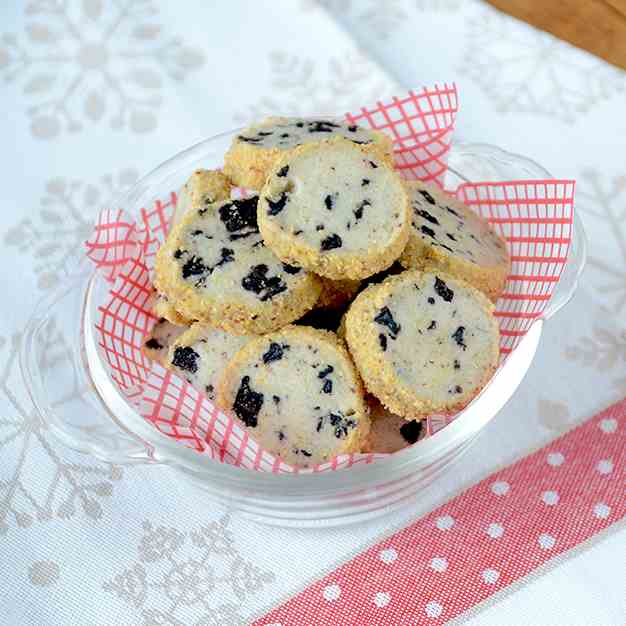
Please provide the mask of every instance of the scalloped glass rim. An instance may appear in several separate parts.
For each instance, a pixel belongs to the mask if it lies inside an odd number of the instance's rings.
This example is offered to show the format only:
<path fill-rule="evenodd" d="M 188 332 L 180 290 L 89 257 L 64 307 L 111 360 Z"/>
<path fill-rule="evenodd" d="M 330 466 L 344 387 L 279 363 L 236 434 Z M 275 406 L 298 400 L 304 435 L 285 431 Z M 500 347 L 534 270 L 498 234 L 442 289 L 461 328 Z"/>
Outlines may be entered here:
<path fill-rule="evenodd" d="M 368 465 L 361 465 L 326 473 L 295 475 L 277 475 L 252 471 L 226 464 L 216 463 L 160 433 L 143 419 L 121 395 L 106 373 L 97 370 L 103 367 L 93 335 L 89 330 L 94 328 L 89 305 L 96 283 L 103 280 L 83 255 L 78 260 L 78 269 L 59 290 L 40 303 L 28 325 L 20 356 L 22 371 L 35 406 L 56 435 L 68 446 L 106 461 L 120 464 L 143 463 L 172 465 L 192 475 L 218 499 L 241 496 L 241 489 L 246 491 L 248 501 L 254 503 L 254 495 L 271 497 L 272 505 L 263 499 L 263 507 L 280 510 L 285 502 L 280 498 L 289 496 L 289 508 L 297 507 L 297 500 L 301 498 L 303 507 L 308 505 L 306 499 L 312 496 L 337 497 L 366 488 L 386 488 L 414 473 L 441 462 L 447 465 L 449 454 L 457 458 L 459 453 L 498 412 L 510 398 L 521 382 L 536 352 L 544 322 L 569 301 L 575 290 L 586 259 L 585 234 L 579 219 L 575 219 L 573 237 L 569 260 L 550 305 L 542 317 L 535 321 L 525 338 L 484 390 L 453 422 L 437 433 L 408 448 Z M 72 288 L 84 291 L 83 308 L 80 314 L 80 346 L 84 357 L 80 365 L 86 368 L 106 414 L 135 444 L 118 457 L 112 449 L 85 438 L 80 439 L 66 428 L 63 418 L 47 403 L 32 343 L 39 325 L 54 305 Z M 477 180 L 512 180 L 526 178 L 552 178 L 547 171 L 532 160 L 487 144 L 459 144 L 452 145 L 446 187 L 453 190 L 461 183 L 476 180 L 471 170 L 484 172 L 486 164 L 493 171 L 490 178 L 481 177 Z M 213 155 L 214 143 L 231 139 L 236 130 L 211 137 L 169 159 L 140 180 L 133 188 L 113 201 L 110 205 L 126 208 L 133 216 L 137 207 L 146 206 L 155 196 L 154 187 L 179 188 L 172 180 L 186 174 L 199 162 Z"/>

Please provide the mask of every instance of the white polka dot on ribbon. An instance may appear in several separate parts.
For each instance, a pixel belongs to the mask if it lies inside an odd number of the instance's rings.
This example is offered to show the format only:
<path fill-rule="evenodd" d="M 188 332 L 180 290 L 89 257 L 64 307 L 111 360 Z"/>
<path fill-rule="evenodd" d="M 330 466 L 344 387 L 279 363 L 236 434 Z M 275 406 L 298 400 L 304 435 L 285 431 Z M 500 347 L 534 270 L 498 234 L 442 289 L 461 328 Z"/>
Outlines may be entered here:
<path fill-rule="evenodd" d="M 332 584 L 325 587 L 323 591 L 323 595 L 326 600 L 330 602 L 337 600 L 341 594 L 341 590 L 338 584 Z"/>
<path fill-rule="evenodd" d="M 395 549 L 391 548 L 380 551 L 379 556 L 380 560 L 386 564 L 390 564 L 397 559 L 398 555 Z"/>
<path fill-rule="evenodd" d="M 374 603 L 377 607 L 382 608 L 388 605 L 391 599 L 390 593 L 383 592 L 377 592 L 374 597 Z"/>
<path fill-rule="evenodd" d="M 434 601 L 432 601 L 427 604 L 425 608 L 425 612 L 428 617 L 434 618 L 438 617 L 442 614 L 443 610 L 442 605 Z"/>
<path fill-rule="evenodd" d="M 503 496 L 509 493 L 510 489 L 509 483 L 505 481 L 495 481 L 491 486 L 491 492 L 498 496 Z"/>

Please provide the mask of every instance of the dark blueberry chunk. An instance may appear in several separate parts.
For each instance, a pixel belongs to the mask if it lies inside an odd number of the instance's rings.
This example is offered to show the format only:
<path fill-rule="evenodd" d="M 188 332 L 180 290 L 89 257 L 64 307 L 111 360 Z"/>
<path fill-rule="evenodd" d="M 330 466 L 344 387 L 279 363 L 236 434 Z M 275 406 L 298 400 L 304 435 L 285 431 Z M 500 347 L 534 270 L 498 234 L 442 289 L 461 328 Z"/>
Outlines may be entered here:
<path fill-rule="evenodd" d="M 208 385 L 206 385 L 205 388 L 206 393 L 209 398 L 210 399 L 214 399 L 214 386 L 210 384 Z"/>
<path fill-rule="evenodd" d="M 197 236 L 202 234 L 203 232 L 203 231 L 198 229 L 196 230 L 195 230 L 190 233 L 192 237 L 193 236 Z"/>
<path fill-rule="evenodd" d="M 363 178 L 361 184 L 362 187 L 369 185 L 371 181 L 369 180 L 371 179 Z"/>
<path fill-rule="evenodd" d="M 423 190 L 419 190 L 419 193 L 423 196 L 426 201 L 432 205 L 435 205 L 436 203 L 434 199 L 431 194 L 427 191 Z"/>
<path fill-rule="evenodd" d="M 457 241 L 456 237 L 452 234 L 450 233 L 446 233 L 446 236 L 453 241 Z"/>
<path fill-rule="evenodd" d="M 396 339 L 401 329 L 400 325 L 396 323 L 390 310 L 387 306 L 384 306 L 375 317 L 374 321 L 388 328 L 392 339 Z"/>
<path fill-rule="evenodd" d="M 286 204 L 287 200 L 287 194 L 282 192 L 282 195 L 275 201 L 268 199 L 267 200 L 269 208 L 266 213 L 271 216 L 274 216 L 280 213 L 284 208 Z"/>
<path fill-rule="evenodd" d="M 443 244 L 439 243 L 441 244 L 436 244 L 452 253 L 454 252 L 452 248 L 451 248 L 445 244 Z"/>
<path fill-rule="evenodd" d="M 329 414 L 320 417 L 319 416 L 316 429 L 318 433 L 328 423 L 334 430 L 334 434 L 336 438 L 341 439 L 347 437 L 349 430 L 357 426 L 357 422 L 353 419 L 349 419 L 341 412 L 334 413 L 330 412 Z"/>
<path fill-rule="evenodd" d="M 288 350 L 289 346 L 285 344 L 281 345 L 275 342 L 271 342 L 267 351 L 263 354 L 262 359 L 264 364 L 267 364 L 271 362 L 281 360 L 284 354 L 284 350 Z"/>
<path fill-rule="evenodd" d="M 430 324 L 427 328 L 427 330 L 432 330 L 437 328 L 437 324 L 435 320 L 432 320 Z"/>
<path fill-rule="evenodd" d="M 271 136 L 273 133 L 273 131 L 260 131 L 256 134 L 259 136 L 263 137 L 267 136 Z"/>
<path fill-rule="evenodd" d="M 302 234 L 303 230 L 300 229 L 293 232 L 294 236 L 298 236 L 298 235 Z"/>
<path fill-rule="evenodd" d="M 304 449 L 300 449 L 300 453 L 307 457 L 311 457 L 312 455 L 312 453 Z"/>
<path fill-rule="evenodd" d="M 459 394 L 463 392 L 462 386 L 456 385 L 454 389 L 455 393 Z"/>
<path fill-rule="evenodd" d="M 322 224 L 320 224 L 316 226 L 316 231 L 321 231 L 325 229 L 325 226 Z"/>
<path fill-rule="evenodd" d="M 436 217 L 435 217 L 427 211 L 423 209 L 422 209 L 415 211 L 417 215 L 419 215 L 424 219 L 429 222 L 436 225 L 440 225 L 440 224 Z"/>
<path fill-rule="evenodd" d="M 214 267 L 214 268 L 225 264 L 234 261 L 234 250 L 227 248 L 221 248 L 221 257 Z"/>
<path fill-rule="evenodd" d="M 465 327 L 460 325 L 456 330 L 451 336 L 462 349 L 466 350 L 467 347 L 464 341 L 464 337 Z"/>
<path fill-rule="evenodd" d="M 187 279 L 191 276 L 195 276 L 205 274 L 210 271 L 210 268 L 205 265 L 200 257 L 194 255 L 185 262 L 182 268 L 182 275 L 183 279 Z"/>
<path fill-rule="evenodd" d="M 420 226 L 420 231 L 426 235 L 434 239 L 436 239 L 435 232 L 430 228 L 425 225 Z"/>
<path fill-rule="evenodd" d="M 289 167 L 288 165 L 284 165 L 277 173 L 276 176 L 279 177 L 286 177 L 289 171 Z"/>
<path fill-rule="evenodd" d="M 333 388 L 332 382 L 330 379 L 326 379 L 328 380 L 325 380 L 322 388 L 323 393 L 328 394 L 332 393 L 332 386 Z"/>
<path fill-rule="evenodd" d="M 341 237 L 337 234 L 332 234 L 327 237 L 321 241 L 320 247 L 321 251 L 326 251 L 342 247 L 342 241 Z"/>
<path fill-rule="evenodd" d="M 247 137 L 240 135 L 236 138 L 242 142 L 251 143 L 258 143 L 262 141 L 262 137 L 253 138 L 255 137 Z"/>
<path fill-rule="evenodd" d="M 318 373 L 318 378 L 323 379 L 327 376 L 334 371 L 334 370 L 333 366 L 329 365 L 327 367 L 322 370 Z"/>
<path fill-rule="evenodd" d="M 348 131 L 351 132 L 356 132 L 358 127 L 356 126 L 358 125 L 352 125 L 348 126 Z"/>
<path fill-rule="evenodd" d="M 263 404 L 264 398 L 263 394 L 254 391 L 249 387 L 250 376 L 244 376 L 241 381 L 240 387 L 237 392 L 233 407 L 233 410 L 246 426 L 253 428 L 257 426 L 258 422 L 258 414 Z"/>
<path fill-rule="evenodd" d="M 282 431 L 278 431 L 277 435 L 278 439 L 282 441 L 283 440 L 285 439 L 285 435 Z"/>
<path fill-rule="evenodd" d="M 371 201 L 367 199 L 364 199 L 358 206 L 356 210 L 354 210 L 354 215 L 357 220 L 362 218 L 364 208 L 368 206 L 371 206 Z"/>
<path fill-rule="evenodd" d="M 278 405 L 280 402 L 280 397 L 276 395 L 273 395 L 272 398 L 275 404 Z"/>
<path fill-rule="evenodd" d="M 255 196 L 247 199 L 234 200 L 231 202 L 220 207 L 219 212 L 220 218 L 229 233 L 236 233 L 229 238 L 232 240 L 245 237 L 259 232 L 257 221 L 257 204 L 258 198 Z"/>
<path fill-rule="evenodd" d="M 304 123 L 302 122 L 297 122 L 296 125 L 299 129 L 300 128 L 304 127 Z"/>
<path fill-rule="evenodd" d="M 189 346 L 179 346 L 175 348 L 171 364 L 185 371 L 196 373 L 198 370 L 197 358 L 198 359 L 200 355 Z"/>
<path fill-rule="evenodd" d="M 146 341 L 144 345 L 149 349 L 158 350 L 162 349 L 164 347 L 158 340 L 154 338 L 150 338 L 150 339 Z"/>
<path fill-rule="evenodd" d="M 310 133 L 314 133 L 319 132 L 329 133 L 333 132 L 333 129 L 339 127 L 338 125 L 330 121 L 319 120 L 309 123 L 309 127 L 308 129 Z"/>
<path fill-rule="evenodd" d="M 387 347 L 387 338 L 385 334 L 381 333 L 379 335 L 379 343 L 383 351 L 386 351 Z"/>
<path fill-rule="evenodd" d="M 437 294 L 447 302 L 451 302 L 454 296 L 454 292 L 449 288 L 447 286 L 445 282 L 438 277 L 435 277 L 434 289 Z"/>
<path fill-rule="evenodd" d="M 372 143 L 371 140 L 351 140 L 354 144 L 363 145 L 364 145 Z"/>
<path fill-rule="evenodd" d="M 178 249 L 173 253 L 173 257 L 176 259 L 180 259 L 183 254 L 188 252 L 180 249 Z"/>
<path fill-rule="evenodd" d="M 298 274 L 301 270 L 301 268 L 296 266 L 290 265 L 286 263 L 283 263 L 283 268 L 286 273 L 293 275 Z"/>
<path fill-rule="evenodd" d="M 325 196 L 324 201 L 324 202 L 326 209 L 330 211 L 334 208 L 334 204 L 338 194 L 334 193 L 336 194 L 329 194 Z"/>
<path fill-rule="evenodd" d="M 277 276 L 267 276 L 269 268 L 264 264 L 260 264 L 252 267 L 250 271 L 242 280 L 242 286 L 245 290 L 250 291 L 258 295 L 261 301 L 265 301 L 286 290 L 287 286 L 281 278 Z"/>
<path fill-rule="evenodd" d="M 457 217 L 457 218 L 462 219 L 462 217 L 458 212 L 453 209 L 449 207 L 446 207 L 446 210 Z"/>
<path fill-rule="evenodd" d="M 370 166 L 374 169 L 377 169 L 379 166 L 374 162 L 370 160 L 369 162 Z"/>
<path fill-rule="evenodd" d="M 427 301 L 429 302 L 427 303 L 434 305 L 435 303 L 435 301 L 433 297 L 428 297 Z"/>
<path fill-rule="evenodd" d="M 455 370 L 457 370 L 461 368 L 461 365 L 459 360 L 458 359 L 454 359 L 454 361 L 453 365 Z"/>
<path fill-rule="evenodd" d="M 418 441 L 420 435 L 422 430 L 422 421 L 412 420 L 400 427 L 400 433 L 406 442 L 410 444 L 413 444 Z"/>
<path fill-rule="evenodd" d="M 289 137 L 289 133 L 282 133 L 280 136 L 280 138 L 285 139 L 283 138 L 287 138 Z"/>

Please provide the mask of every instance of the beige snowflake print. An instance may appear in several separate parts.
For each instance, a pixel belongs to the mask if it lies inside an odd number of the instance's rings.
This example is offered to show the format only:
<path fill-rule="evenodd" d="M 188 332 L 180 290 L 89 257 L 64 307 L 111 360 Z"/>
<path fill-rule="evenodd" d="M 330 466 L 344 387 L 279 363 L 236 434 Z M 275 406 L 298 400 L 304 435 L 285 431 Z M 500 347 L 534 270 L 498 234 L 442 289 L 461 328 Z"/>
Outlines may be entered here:
<path fill-rule="evenodd" d="M 103 588 L 140 613 L 144 626 L 238 626 L 246 623 L 241 614 L 247 600 L 274 581 L 274 575 L 259 568 L 240 554 L 230 527 L 230 516 L 225 514 L 218 520 L 199 526 L 190 532 L 145 521 L 143 525 L 143 536 L 137 549 L 136 560 L 114 577 L 103 584 Z"/>
<path fill-rule="evenodd" d="M 109 2 L 102 0 L 31 0 L 25 4 L 26 24 L 23 34 L 6 33 L 0 39 L 0 76 L 22 93 L 27 105 L 25 109 L 33 136 L 39 139 L 52 139 L 66 132 L 80 132 L 86 125 L 103 124 L 114 130 L 129 130 L 136 133 L 146 133 L 154 130 L 158 123 L 158 112 L 162 104 L 167 80 L 181 81 L 190 72 L 206 62 L 202 52 L 185 44 L 180 37 L 172 37 L 158 21 L 158 4 L 152 0 L 132 0 Z"/>

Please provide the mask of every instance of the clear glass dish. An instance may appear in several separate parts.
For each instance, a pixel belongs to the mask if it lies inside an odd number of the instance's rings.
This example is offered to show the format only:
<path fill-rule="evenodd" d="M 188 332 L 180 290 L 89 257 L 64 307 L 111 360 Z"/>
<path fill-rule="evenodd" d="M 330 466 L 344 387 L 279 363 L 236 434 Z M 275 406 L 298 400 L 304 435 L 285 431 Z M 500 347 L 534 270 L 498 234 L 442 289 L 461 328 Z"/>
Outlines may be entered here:
<path fill-rule="evenodd" d="M 513 395 L 530 367 L 539 343 L 544 323 L 572 298 L 585 262 L 585 236 L 580 220 L 575 219 L 569 259 L 552 301 L 486 388 L 448 427 L 406 449 L 372 463 L 327 473 L 296 475 L 277 475 L 251 471 L 226 464 L 216 463 L 164 435 L 147 423 L 112 382 L 99 355 L 93 326 L 98 304 L 109 291 L 109 285 L 80 249 L 63 285 L 39 303 L 27 326 L 20 357 L 23 376 L 38 413 L 56 437 L 71 448 L 114 464 L 170 465 L 178 469 L 183 480 L 191 480 L 211 498 L 255 520 L 268 524 L 306 526 L 334 525 L 365 520 L 402 506 L 438 477 L 468 449 L 477 435 Z M 131 190 L 114 200 L 110 207 L 123 209 L 136 218 L 142 208 L 178 188 L 195 167 L 218 168 L 236 130 L 206 140 L 173 157 L 138 182 Z M 452 191 L 463 182 L 552 178 L 542 167 L 528 159 L 485 144 L 453 144 L 450 154 L 446 187 Z M 49 337 L 62 338 L 64 349 L 52 354 Z"/>

